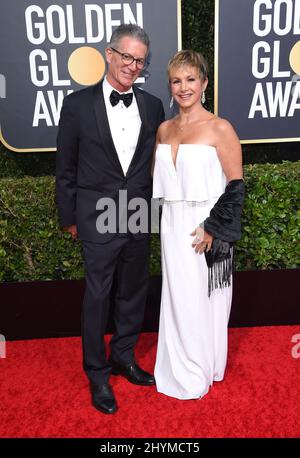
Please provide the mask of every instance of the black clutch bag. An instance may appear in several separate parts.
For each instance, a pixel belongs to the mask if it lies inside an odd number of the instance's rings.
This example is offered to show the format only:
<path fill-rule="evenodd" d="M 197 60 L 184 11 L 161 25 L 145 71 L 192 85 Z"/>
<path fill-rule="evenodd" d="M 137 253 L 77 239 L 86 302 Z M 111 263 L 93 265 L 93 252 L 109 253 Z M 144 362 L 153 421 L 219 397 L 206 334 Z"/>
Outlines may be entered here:
<path fill-rule="evenodd" d="M 205 256 L 207 265 L 209 268 L 213 266 L 214 263 L 217 263 L 231 258 L 231 250 L 232 244 L 228 242 L 220 240 L 221 239 L 214 238 L 212 244 L 211 249 L 207 252 L 205 252 Z"/>
<path fill-rule="evenodd" d="M 208 295 L 209 297 L 213 289 L 225 287 L 231 285 L 231 278 L 233 267 L 233 244 L 219 239 L 214 238 L 212 244 L 211 249 L 205 253 L 206 262 L 208 267 Z"/>
<path fill-rule="evenodd" d="M 224 192 L 220 197 L 211 210 L 209 217 L 203 222 L 204 230 L 214 237 L 211 250 L 205 253 L 206 260 L 208 268 L 208 295 L 210 296 L 212 289 L 221 288 L 230 285 L 232 271 L 233 269 L 233 243 L 241 238 L 241 217 L 245 191 L 244 181 L 241 179 L 236 179 L 230 181 L 227 185 Z"/>

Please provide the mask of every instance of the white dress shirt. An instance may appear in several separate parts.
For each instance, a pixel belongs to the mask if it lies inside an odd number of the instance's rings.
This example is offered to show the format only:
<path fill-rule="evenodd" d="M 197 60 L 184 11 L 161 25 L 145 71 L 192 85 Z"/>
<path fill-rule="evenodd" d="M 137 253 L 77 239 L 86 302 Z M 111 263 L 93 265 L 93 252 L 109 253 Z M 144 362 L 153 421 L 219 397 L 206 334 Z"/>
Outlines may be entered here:
<path fill-rule="evenodd" d="M 136 99 L 134 94 L 132 88 L 125 93 L 133 93 L 133 97 L 131 105 L 127 108 L 121 99 L 117 105 L 112 106 L 109 99 L 111 93 L 114 89 L 109 83 L 105 76 L 103 83 L 103 92 L 110 129 L 112 137 L 124 174 L 125 176 L 128 169 L 136 148 L 141 125 L 141 120 Z"/>

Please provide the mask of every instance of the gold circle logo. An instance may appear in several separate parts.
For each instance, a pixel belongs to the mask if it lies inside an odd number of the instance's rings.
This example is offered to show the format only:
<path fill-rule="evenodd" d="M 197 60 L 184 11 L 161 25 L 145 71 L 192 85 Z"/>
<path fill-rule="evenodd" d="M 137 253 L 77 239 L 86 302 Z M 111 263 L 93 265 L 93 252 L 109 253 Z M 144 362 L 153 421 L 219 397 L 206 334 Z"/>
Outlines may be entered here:
<path fill-rule="evenodd" d="M 296 42 L 292 49 L 291 48 L 289 59 L 290 65 L 294 72 L 298 75 L 300 75 L 300 41 Z"/>
<path fill-rule="evenodd" d="M 105 70 L 105 61 L 103 57 L 99 51 L 94 48 L 84 46 L 86 47 L 81 47 L 73 51 L 69 58 L 68 63 L 68 69 L 71 76 L 73 80 L 82 85 L 87 86 L 94 84 L 101 80 L 104 74 Z"/>

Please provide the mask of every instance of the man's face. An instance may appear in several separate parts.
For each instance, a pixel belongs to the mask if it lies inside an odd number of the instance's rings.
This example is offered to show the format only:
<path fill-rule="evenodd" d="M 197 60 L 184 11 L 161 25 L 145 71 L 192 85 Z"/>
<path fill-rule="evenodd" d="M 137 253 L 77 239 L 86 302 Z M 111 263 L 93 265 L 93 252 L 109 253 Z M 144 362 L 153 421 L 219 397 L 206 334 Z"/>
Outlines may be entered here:
<path fill-rule="evenodd" d="M 138 68 L 136 61 L 133 61 L 131 64 L 127 65 L 123 62 L 122 57 L 118 52 L 114 51 L 110 48 L 106 48 L 106 59 L 108 64 L 107 79 L 110 84 L 117 90 L 120 92 L 125 92 L 129 90 L 142 71 L 142 68 Z M 121 53 L 129 54 L 137 59 L 146 59 L 147 51 L 148 51 L 146 45 L 139 41 L 129 36 L 124 36 L 119 42 L 115 49 Z"/>

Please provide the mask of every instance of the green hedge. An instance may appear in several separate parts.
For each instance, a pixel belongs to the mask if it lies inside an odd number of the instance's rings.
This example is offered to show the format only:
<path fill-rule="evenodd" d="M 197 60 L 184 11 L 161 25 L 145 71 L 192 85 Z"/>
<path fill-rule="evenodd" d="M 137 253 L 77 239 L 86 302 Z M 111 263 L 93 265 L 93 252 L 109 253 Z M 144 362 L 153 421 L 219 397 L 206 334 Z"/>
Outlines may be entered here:
<path fill-rule="evenodd" d="M 0 180 L 0 280 L 5 281 L 40 280 L 49 280 L 73 278 L 82 278 L 83 272 L 80 249 L 80 244 L 72 243 L 67 234 L 61 232 L 58 226 L 56 208 L 54 200 L 54 177 L 26 177 L 18 179 L 9 178 Z"/>
<path fill-rule="evenodd" d="M 300 266 L 300 161 L 293 163 L 284 160 L 282 164 L 257 164 L 245 166 L 244 172 L 246 187 L 246 198 L 243 217 L 243 235 L 236 247 L 236 270 L 296 268 Z"/>
<path fill-rule="evenodd" d="M 67 234 L 61 232 L 57 224 L 57 216 L 54 198 L 54 177 L 26 177 L 17 179 L 8 178 L 0 180 L 0 281 L 79 279 L 84 275 L 80 242 L 73 242 Z M 235 266 L 237 270 L 288 268 L 300 267 L 300 246 L 299 242 L 300 216 L 299 208 L 300 196 L 300 161 L 293 163 L 248 165 L 244 167 L 247 194 L 243 219 L 243 236 L 236 248 Z M 151 274 L 160 273 L 160 260 L 159 237 L 155 234 L 152 238 L 151 263 Z"/>

